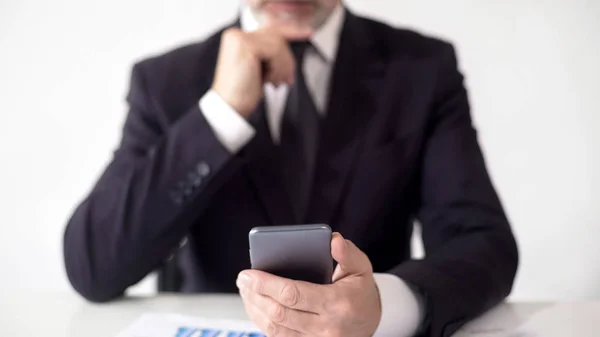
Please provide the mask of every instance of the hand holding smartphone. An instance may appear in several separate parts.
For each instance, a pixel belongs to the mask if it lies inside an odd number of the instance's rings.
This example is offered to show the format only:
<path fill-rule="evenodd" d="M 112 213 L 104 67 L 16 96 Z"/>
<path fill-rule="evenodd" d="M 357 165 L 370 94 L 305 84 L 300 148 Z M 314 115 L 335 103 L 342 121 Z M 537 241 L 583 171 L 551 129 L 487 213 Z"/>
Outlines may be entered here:
<path fill-rule="evenodd" d="M 328 225 L 320 224 L 313 225 L 300 225 L 257 227 L 251 230 L 249 234 L 250 257 L 252 268 L 270 273 L 281 277 L 319 284 L 331 284 L 334 264 L 331 254 L 331 246 L 332 230 Z"/>

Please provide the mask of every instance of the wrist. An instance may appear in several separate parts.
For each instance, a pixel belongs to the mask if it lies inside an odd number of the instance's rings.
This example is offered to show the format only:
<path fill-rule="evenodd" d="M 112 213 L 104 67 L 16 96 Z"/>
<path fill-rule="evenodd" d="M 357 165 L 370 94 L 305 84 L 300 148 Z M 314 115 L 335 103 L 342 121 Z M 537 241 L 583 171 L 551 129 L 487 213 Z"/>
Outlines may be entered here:
<path fill-rule="evenodd" d="M 209 90 L 201 99 L 199 103 L 200 109 L 205 118 L 212 129 L 217 139 L 227 148 L 230 153 L 237 153 L 241 148 L 247 144 L 254 135 L 255 131 L 251 124 L 229 105 L 214 90 Z"/>
<path fill-rule="evenodd" d="M 218 95 L 228 106 L 238 114 L 245 119 L 248 119 L 256 107 L 256 105 L 243 97 L 246 95 L 242 95 L 231 93 L 227 90 L 222 90 L 218 85 L 214 85 L 211 89 L 214 93 Z"/>
<path fill-rule="evenodd" d="M 375 320 L 375 325 L 371 332 L 371 336 L 373 336 L 376 332 L 377 331 L 383 317 L 383 307 L 381 295 L 381 292 L 378 284 L 374 276 L 373 281 L 375 285 L 375 295 L 377 299 L 377 308 Z"/>

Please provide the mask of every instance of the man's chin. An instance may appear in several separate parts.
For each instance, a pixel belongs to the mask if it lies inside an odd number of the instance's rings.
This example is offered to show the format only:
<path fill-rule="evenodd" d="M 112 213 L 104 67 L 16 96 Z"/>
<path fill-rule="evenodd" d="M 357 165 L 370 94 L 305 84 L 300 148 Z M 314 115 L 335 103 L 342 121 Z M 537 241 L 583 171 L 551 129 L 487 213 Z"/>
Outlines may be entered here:
<path fill-rule="evenodd" d="M 298 35 L 303 35 L 304 32 L 314 30 L 312 18 L 304 18 L 282 17 L 267 17 L 263 16 L 261 22 L 261 26 L 266 27 L 273 27 L 282 34 L 283 37 L 289 40 L 296 40 Z M 286 32 L 291 32 L 292 36 L 286 36 Z M 298 34 L 294 34 L 293 32 L 301 32 Z"/>
<path fill-rule="evenodd" d="M 285 13 L 279 13 L 275 15 L 271 14 L 263 16 L 266 24 L 275 26 L 280 27 L 285 27 L 291 29 L 297 28 L 298 29 L 314 28 L 313 25 L 313 21 L 312 17 L 308 16 L 301 16 Z"/>

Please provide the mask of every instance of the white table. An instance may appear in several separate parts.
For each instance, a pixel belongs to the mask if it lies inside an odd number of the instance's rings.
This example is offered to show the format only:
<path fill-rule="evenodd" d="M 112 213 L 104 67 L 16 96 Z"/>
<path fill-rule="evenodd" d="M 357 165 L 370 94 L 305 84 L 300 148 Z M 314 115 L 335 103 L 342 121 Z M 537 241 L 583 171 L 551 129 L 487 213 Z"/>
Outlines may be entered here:
<path fill-rule="evenodd" d="M 234 295 L 163 295 L 151 298 L 129 298 L 105 304 L 89 304 L 73 293 L 58 293 L 38 291 L 0 293 L 0 336 L 91 337 L 113 337 L 143 314 L 150 312 L 160 312 L 175 313 L 221 319 L 246 319 L 240 299 Z M 543 303 L 505 303 L 467 325 L 454 337 L 531 337 L 535 336 L 554 337 L 564 337 L 570 336 L 585 337 L 600 336 L 600 303 L 565 303 L 561 304 Z M 533 335 L 519 332 L 517 328 L 527 321 L 545 330 Z"/>

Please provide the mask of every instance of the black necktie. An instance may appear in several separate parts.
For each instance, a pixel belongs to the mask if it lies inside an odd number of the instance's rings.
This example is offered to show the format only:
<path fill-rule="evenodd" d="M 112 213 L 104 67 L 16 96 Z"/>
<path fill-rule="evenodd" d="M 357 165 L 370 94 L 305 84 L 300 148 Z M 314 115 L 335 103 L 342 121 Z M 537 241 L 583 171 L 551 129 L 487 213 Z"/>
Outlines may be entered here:
<path fill-rule="evenodd" d="M 292 202 L 296 217 L 299 222 L 303 221 L 308 205 L 317 151 L 317 143 L 319 135 L 319 114 L 307 87 L 302 69 L 306 49 L 310 46 L 310 42 L 294 42 L 290 45 L 296 61 L 296 69 L 294 85 L 290 89 L 282 120 L 280 145 L 284 179 L 288 193 Z"/>

